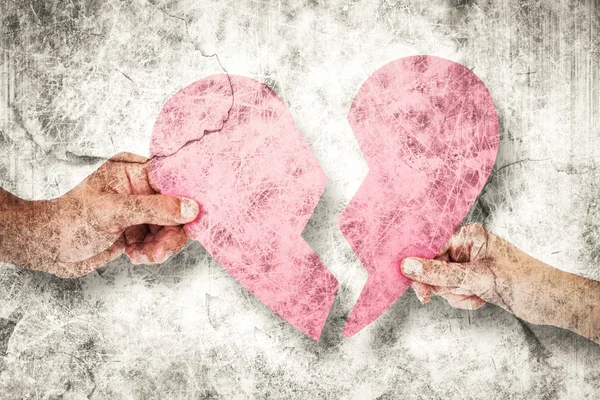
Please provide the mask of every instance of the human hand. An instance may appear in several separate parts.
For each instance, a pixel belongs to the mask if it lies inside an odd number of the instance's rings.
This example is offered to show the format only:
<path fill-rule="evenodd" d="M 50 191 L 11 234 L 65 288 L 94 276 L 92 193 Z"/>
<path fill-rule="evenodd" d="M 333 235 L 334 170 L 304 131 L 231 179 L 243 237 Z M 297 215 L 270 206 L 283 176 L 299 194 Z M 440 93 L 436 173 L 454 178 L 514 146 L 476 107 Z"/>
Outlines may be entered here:
<path fill-rule="evenodd" d="M 444 298 L 454 307 L 473 310 L 479 308 L 488 302 L 496 305 L 531 323 L 553 325 L 572 330 L 595 341 L 600 341 L 600 283 L 556 269 L 526 254 L 508 242 L 488 231 L 480 224 L 469 224 L 459 228 L 434 259 L 407 258 L 402 263 L 402 273 L 414 281 L 412 286 L 422 303 L 428 303 L 432 292 Z"/>
<path fill-rule="evenodd" d="M 1 209 L 5 230 L 1 233 L 0 254 L 2 260 L 33 269 L 41 270 L 65 278 L 82 276 L 102 266 L 125 252 L 134 264 L 162 262 L 184 247 L 188 238 L 182 225 L 196 219 L 200 213 L 199 206 L 194 200 L 172 196 L 160 195 L 152 184 L 148 170 L 148 159 L 129 153 L 121 153 L 109 160 L 77 186 L 59 198 L 42 201 L 26 201 L 13 197 L 4 201 Z"/>

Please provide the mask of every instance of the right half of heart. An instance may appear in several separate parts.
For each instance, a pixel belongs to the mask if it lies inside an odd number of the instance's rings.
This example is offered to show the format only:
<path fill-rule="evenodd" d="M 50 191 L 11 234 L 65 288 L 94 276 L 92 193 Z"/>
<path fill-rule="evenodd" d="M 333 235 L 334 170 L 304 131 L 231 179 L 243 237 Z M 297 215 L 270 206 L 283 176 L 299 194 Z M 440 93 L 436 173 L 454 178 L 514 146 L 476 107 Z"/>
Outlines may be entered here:
<path fill-rule="evenodd" d="M 400 262 L 409 256 L 431 258 L 435 256 L 464 218 L 481 191 L 494 165 L 499 142 L 498 115 L 492 98 L 484 83 L 467 67 L 449 60 L 432 56 L 412 56 L 390 62 L 371 75 L 358 91 L 348 115 L 348 119 L 369 167 L 369 174 L 338 220 L 339 227 L 369 274 L 368 279 L 344 329 L 346 336 L 352 336 L 383 314 L 406 290 L 411 282 L 400 273 Z"/>

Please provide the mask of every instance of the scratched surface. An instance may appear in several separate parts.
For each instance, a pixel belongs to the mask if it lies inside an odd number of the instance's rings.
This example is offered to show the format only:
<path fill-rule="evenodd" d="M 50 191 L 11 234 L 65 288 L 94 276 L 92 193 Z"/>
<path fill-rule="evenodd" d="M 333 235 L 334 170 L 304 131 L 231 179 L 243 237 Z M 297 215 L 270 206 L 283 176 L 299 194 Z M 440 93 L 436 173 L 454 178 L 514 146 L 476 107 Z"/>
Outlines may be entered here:
<path fill-rule="evenodd" d="M 444 57 L 473 68 L 491 92 L 499 114 L 501 136 L 497 161 L 490 180 L 466 219 L 483 221 L 490 229 L 541 260 L 568 271 L 600 280 L 600 169 L 600 19 L 597 2 L 583 1 L 414 1 L 251 2 L 225 1 L 40 1 L 0 0 L 0 185 L 23 198 L 47 198 L 63 194 L 115 152 L 133 151 L 147 156 L 153 124 L 166 101 L 180 89 L 201 78 L 226 71 L 265 82 L 286 104 L 329 181 L 303 236 L 339 281 L 341 287 L 318 344 L 279 318 L 242 287 L 195 242 L 162 266 L 132 266 L 123 258 L 82 279 L 64 281 L 7 265 L 0 267 L 0 398 L 60 399 L 100 398 L 355 398 L 595 398 L 600 390 L 600 347 L 564 330 L 522 323 L 494 306 L 471 312 L 450 309 L 442 299 L 422 307 L 410 290 L 373 324 L 348 340 L 341 331 L 367 275 L 335 223 L 364 179 L 368 171 L 346 117 L 357 88 L 378 68 L 405 55 L 430 54 Z"/>
<path fill-rule="evenodd" d="M 349 336 L 358 332 L 381 315 L 404 293 L 411 283 L 397 268 L 405 257 L 433 258 L 449 239 L 471 208 L 485 184 L 494 165 L 499 141 L 498 115 L 490 94 L 484 83 L 467 67 L 443 58 L 428 56 L 413 56 L 395 60 L 378 69 L 359 89 L 348 114 L 348 121 L 369 167 L 369 173 L 348 206 L 340 216 L 338 225 L 369 275 L 343 332 Z"/>
<path fill-rule="evenodd" d="M 284 102 L 269 88 L 256 80 L 231 74 L 217 74 L 196 81 L 175 94 L 163 107 L 155 124 L 151 140 L 151 177 L 161 193 L 194 198 L 202 207 L 202 217 L 185 226 L 189 236 L 202 244 L 211 256 L 241 284 L 277 314 L 314 340 L 318 340 L 334 300 L 339 284 L 301 235 L 323 192 L 327 179 L 295 123 Z"/>

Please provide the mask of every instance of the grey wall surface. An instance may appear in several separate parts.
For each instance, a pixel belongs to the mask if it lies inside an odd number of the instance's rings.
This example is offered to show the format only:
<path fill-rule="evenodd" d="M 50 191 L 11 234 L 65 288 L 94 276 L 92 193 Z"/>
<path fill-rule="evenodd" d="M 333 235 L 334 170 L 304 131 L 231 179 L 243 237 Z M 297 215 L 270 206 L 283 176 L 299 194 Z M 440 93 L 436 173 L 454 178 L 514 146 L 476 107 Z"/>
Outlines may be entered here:
<path fill-rule="evenodd" d="M 354 338 L 345 338 L 340 330 L 366 279 L 366 273 L 338 229 L 335 221 L 366 175 L 367 167 L 345 117 L 351 102 L 362 82 L 383 64 L 407 55 L 428 54 L 445 57 L 470 67 L 486 83 L 496 103 L 501 123 L 501 142 L 494 173 L 466 219 L 484 222 L 492 231 L 554 267 L 600 280 L 600 25 L 600 9 L 595 1 L 537 0 L 290 1 L 96 0 L 0 0 L 0 186 L 27 199 L 51 198 L 66 192 L 112 155 L 123 150 L 147 155 L 153 122 L 165 101 L 182 87 L 205 76 L 225 71 L 264 81 L 284 99 L 329 179 L 328 187 L 303 235 L 340 282 L 339 293 L 320 342 L 313 342 L 272 313 L 229 276 L 197 242 L 190 243 L 184 251 L 160 266 L 132 266 L 124 257 L 81 279 L 63 280 L 9 265 L 0 265 L 0 399 L 199 399 L 208 398 L 341 399 L 598 398 L 600 394 L 600 346 L 572 333 L 552 327 L 530 325 L 491 305 L 472 312 L 452 309 L 439 297 L 422 307 L 410 289 L 388 312 Z"/>

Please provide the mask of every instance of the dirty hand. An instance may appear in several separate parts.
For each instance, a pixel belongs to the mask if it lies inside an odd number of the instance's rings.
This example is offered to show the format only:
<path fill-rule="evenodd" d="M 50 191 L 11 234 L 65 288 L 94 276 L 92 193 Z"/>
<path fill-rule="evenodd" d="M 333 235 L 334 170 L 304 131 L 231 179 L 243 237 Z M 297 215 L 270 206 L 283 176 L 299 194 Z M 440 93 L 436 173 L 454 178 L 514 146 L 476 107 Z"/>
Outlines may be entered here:
<path fill-rule="evenodd" d="M 458 229 L 434 260 L 415 258 L 407 258 L 402 263 L 402 273 L 413 281 L 412 286 L 421 302 L 426 304 L 430 299 L 432 292 L 446 299 L 453 307 L 472 310 L 479 308 L 487 302 L 494 304 L 531 323 L 553 325 L 572 330 L 595 341 L 600 342 L 600 282 L 588 279 L 556 269 L 528 255 L 511 244 L 488 231 L 480 224 L 469 224 Z"/>
<path fill-rule="evenodd" d="M 188 239 L 182 225 L 196 219 L 200 213 L 199 205 L 193 200 L 174 196 L 160 195 L 152 184 L 148 170 L 149 164 L 146 158 L 128 153 L 122 153 L 109 160 L 72 190 L 57 199 L 38 201 L 26 201 L 2 191 L 0 195 L 0 260 L 33 269 L 44 271 L 62 277 L 76 277 L 84 275 L 102 266 L 125 252 L 133 263 L 160 263 L 184 247 Z"/>

